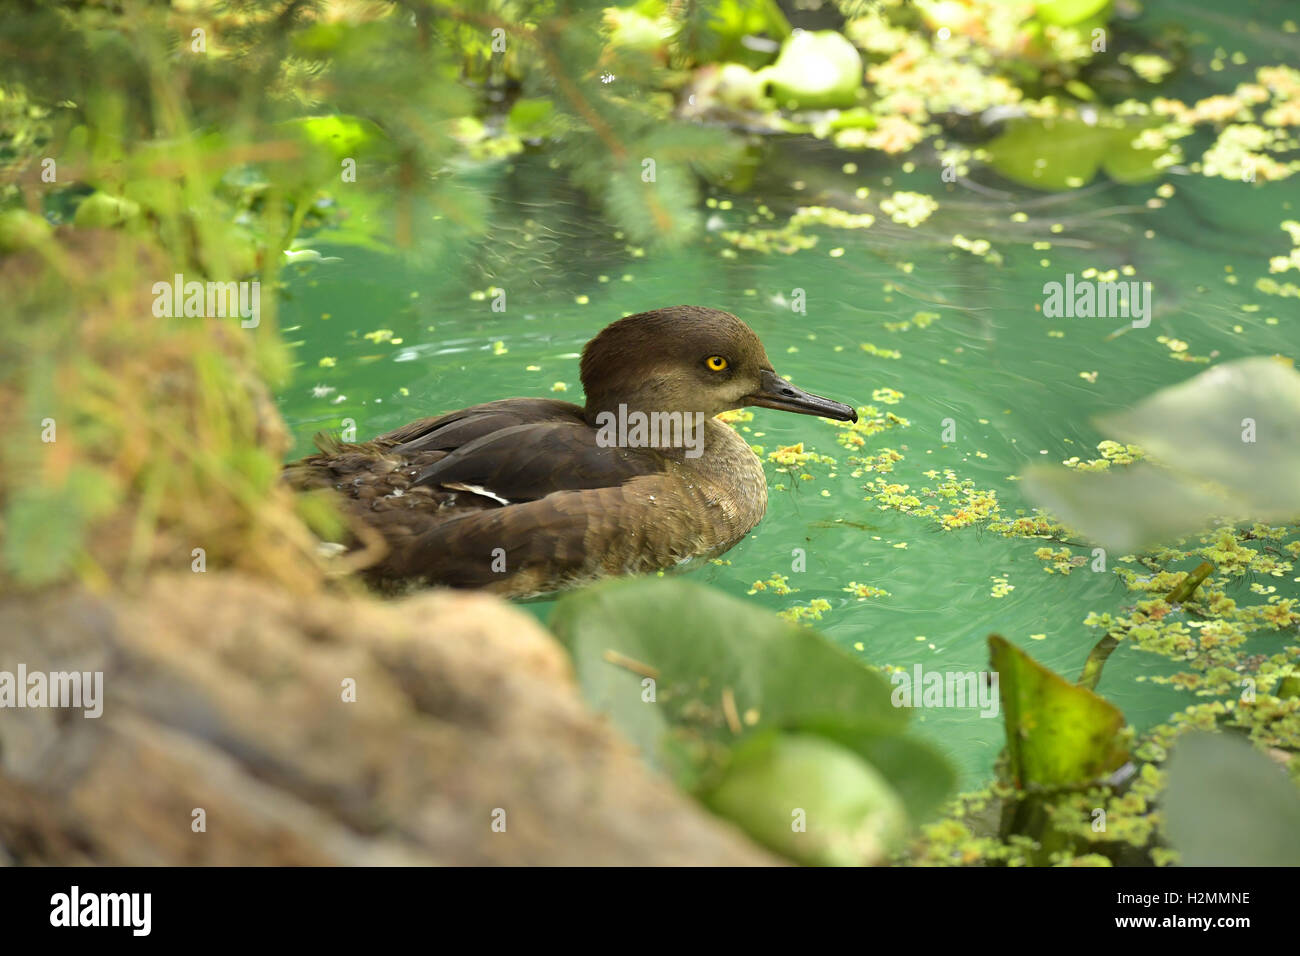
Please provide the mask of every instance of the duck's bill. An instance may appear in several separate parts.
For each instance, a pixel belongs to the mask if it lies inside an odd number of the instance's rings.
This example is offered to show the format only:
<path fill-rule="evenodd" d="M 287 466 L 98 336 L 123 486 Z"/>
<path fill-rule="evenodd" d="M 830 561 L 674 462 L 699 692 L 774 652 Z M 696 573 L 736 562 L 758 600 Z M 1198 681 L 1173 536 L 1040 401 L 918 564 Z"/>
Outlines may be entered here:
<path fill-rule="evenodd" d="M 744 399 L 746 404 L 802 414 L 813 415 L 841 421 L 857 422 L 858 418 L 855 409 L 848 405 L 807 392 L 769 371 L 762 371 L 760 390 Z"/>

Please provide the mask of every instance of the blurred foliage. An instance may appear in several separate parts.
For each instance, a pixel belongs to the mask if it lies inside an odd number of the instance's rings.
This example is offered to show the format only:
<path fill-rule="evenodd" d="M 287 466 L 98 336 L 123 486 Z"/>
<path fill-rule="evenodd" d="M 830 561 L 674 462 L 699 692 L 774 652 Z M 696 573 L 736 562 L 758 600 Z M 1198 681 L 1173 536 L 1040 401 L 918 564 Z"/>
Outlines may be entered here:
<path fill-rule="evenodd" d="M 1300 864 L 1300 790 L 1290 782 L 1278 764 L 1234 735 L 1193 733 L 1180 740 L 1167 764 L 1168 781 L 1164 797 L 1165 826 L 1171 844 L 1178 850 L 1183 864 L 1194 866 L 1295 866 Z"/>
<path fill-rule="evenodd" d="M 59 209 L 51 193 L 94 190 L 131 199 L 161 232 L 181 207 L 196 221 L 230 223 L 223 238 L 200 229 L 191 264 L 218 274 L 257 266 L 234 250 L 226 263 L 217 238 L 265 254 L 255 224 L 269 214 L 281 216 L 285 246 L 304 224 L 320 227 L 330 241 L 397 246 L 422 256 L 485 228 L 486 201 L 457 182 L 462 175 L 546 137 L 570 175 L 636 241 L 682 242 L 699 227 L 696 175 L 724 176 L 737 159 L 739 141 L 729 133 L 674 120 L 662 52 L 612 37 L 602 6 L 594 3 L 197 2 L 170 7 L 143 5 L 121 12 L 74 3 L 19 3 L 0 28 L 0 159 L 7 167 L 5 203 Z M 58 160 L 58 187 L 38 181 L 40 158 Z M 344 160 L 356 164 L 353 179 L 341 175 Z M 169 245 L 186 237 L 162 233 Z"/>
<path fill-rule="evenodd" d="M 1219 364 L 1185 382 L 1158 391 L 1133 408 L 1098 421 L 1100 429 L 1143 448 L 1148 460 L 1098 474 L 1040 465 L 1025 475 L 1028 493 L 1070 526 L 1118 554 L 1163 543 L 1174 537 L 1209 526 L 1213 519 L 1289 520 L 1300 514 L 1300 490 L 1294 477 L 1300 469 L 1300 375 L 1285 358 L 1258 357 Z"/>
<path fill-rule="evenodd" d="M 3 549 L 0 586 L 41 587 L 75 575 L 94 588 L 138 582 L 143 574 L 162 567 L 181 572 L 197 566 L 240 568 L 301 591 L 320 582 L 312 535 L 295 515 L 295 502 L 278 485 L 279 462 L 288 441 L 261 374 L 279 374 L 284 366 L 283 348 L 267 326 L 247 331 L 237 322 L 177 320 L 154 315 L 151 284 L 170 275 L 168 261 L 144 239 L 89 228 L 57 245 L 51 242 L 7 259 L 0 268 L 0 337 L 0 423 L 7 437 L 0 449 L 0 500 L 3 504 Z"/>

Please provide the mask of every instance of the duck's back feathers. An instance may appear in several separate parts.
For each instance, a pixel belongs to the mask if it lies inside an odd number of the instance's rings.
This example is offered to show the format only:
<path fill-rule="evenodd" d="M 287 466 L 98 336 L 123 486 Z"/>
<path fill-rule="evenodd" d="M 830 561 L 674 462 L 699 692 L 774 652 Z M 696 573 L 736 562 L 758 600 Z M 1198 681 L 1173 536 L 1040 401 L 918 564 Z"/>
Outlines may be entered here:
<path fill-rule="evenodd" d="M 472 485 L 486 490 L 507 503 L 533 501 L 558 491 L 614 487 L 633 477 L 664 471 L 664 459 L 648 450 L 602 447 L 598 442 L 598 433 L 583 423 L 559 421 L 509 426 L 479 437 L 420 469 L 413 478 L 412 485 Z"/>
<path fill-rule="evenodd" d="M 510 399 L 481 404 L 443 415 L 421 419 L 362 443 L 345 443 L 335 433 L 321 432 L 313 438 L 319 453 L 285 466 L 285 479 L 299 491 L 332 486 L 354 498 L 408 491 L 421 470 L 471 442 L 507 428 L 542 423 L 582 423 L 582 409 L 570 403 L 543 399 Z"/>
<path fill-rule="evenodd" d="M 658 507 L 661 514 L 670 503 L 673 488 L 662 480 L 671 463 L 655 450 L 603 446 L 577 406 L 552 400 L 517 399 L 489 403 L 413 423 L 364 444 L 346 444 L 327 434 L 316 437 L 320 453 L 286 466 L 286 480 L 297 489 L 332 488 L 344 495 L 344 508 L 382 535 L 389 551 L 367 574 L 375 583 L 438 583 L 462 587 L 487 587 L 518 595 L 544 592 L 540 574 L 528 570 L 546 567 L 545 576 L 572 578 L 619 572 L 590 570 L 586 567 L 638 524 L 637 507 Z M 630 497 L 626 486 L 636 480 Z"/>
<path fill-rule="evenodd" d="M 403 456 L 429 450 L 452 450 L 484 436 L 508 427 L 551 422 L 580 424 L 584 422 L 583 409 L 571 403 L 549 399 L 515 398 L 484 403 L 439 416 L 419 420 L 375 438 L 374 444 L 385 445 Z"/>

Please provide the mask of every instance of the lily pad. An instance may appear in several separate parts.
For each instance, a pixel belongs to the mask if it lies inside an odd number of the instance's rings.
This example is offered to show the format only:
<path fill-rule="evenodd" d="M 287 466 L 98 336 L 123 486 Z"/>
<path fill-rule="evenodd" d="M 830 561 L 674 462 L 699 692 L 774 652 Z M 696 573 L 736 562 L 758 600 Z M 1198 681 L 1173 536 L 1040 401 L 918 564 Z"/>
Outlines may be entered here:
<path fill-rule="evenodd" d="M 1051 191 L 1080 188 L 1093 180 L 1100 168 L 1119 183 L 1140 183 L 1160 176 L 1154 162 L 1164 153 L 1160 149 L 1138 149 L 1133 142 L 1142 129 L 1108 117 L 1101 117 L 1092 123 L 1070 118 L 1026 118 L 1009 121 L 1006 130 L 988 144 L 992 167 L 1006 178 L 1023 185 Z"/>
<path fill-rule="evenodd" d="M 1167 839 L 1180 853 L 1183 866 L 1295 866 L 1300 864 L 1300 790 L 1273 761 L 1250 745 L 1246 740 L 1224 734 L 1190 733 L 1177 740 L 1166 766 L 1166 786 L 1161 800 Z"/>
<path fill-rule="evenodd" d="M 1088 689 L 1065 680 L 998 635 L 989 636 L 991 666 L 998 676 L 1006 729 L 1008 768 L 1013 783 L 1019 788 L 1067 786 L 1097 780 L 1124 765 L 1129 755 L 1120 734 L 1126 722 L 1118 708 Z"/>
<path fill-rule="evenodd" d="M 840 719 L 885 730 L 903 730 L 907 713 L 891 706 L 889 683 L 809 629 L 793 625 L 759 608 L 691 582 L 675 580 L 635 579 L 611 581 L 560 598 L 551 622 L 552 629 L 571 652 L 584 698 L 595 708 L 609 713 L 615 724 L 659 767 L 689 779 L 711 750 L 734 743 L 738 735 L 728 723 L 727 709 L 741 722 L 741 731 Z M 670 731 L 676 745 L 695 754 L 683 764 L 681 753 L 664 747 Z M 654 702 L 645 702 L 647 677 L 653 681 Z"/>

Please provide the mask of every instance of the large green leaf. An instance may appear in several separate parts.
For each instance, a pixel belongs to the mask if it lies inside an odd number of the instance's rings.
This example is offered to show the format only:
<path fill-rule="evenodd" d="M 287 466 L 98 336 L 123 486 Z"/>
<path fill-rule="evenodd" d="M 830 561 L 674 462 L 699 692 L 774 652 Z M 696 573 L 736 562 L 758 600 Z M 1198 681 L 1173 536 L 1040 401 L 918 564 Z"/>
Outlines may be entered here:
<path fill-rule="evenodd" d="M 1133 408 L 1100 420 L 1097 425 L 1108 435 L 1142 446 L 1156 465 L 1144 463 L 1101 473 L 1078 472 L 1054 467 L 1036 467 L 1025 471 L 1026 493 L 1073 528 L 1106 547 L 1124 553 L 1200 530 L 1216 517 L 1284 521 L 1300 516 L 1300 430 L 1300 373 L 1284 362 L 1261 357 L 1220 364 L 1181 384 L 1160 390 Z"/>
<path fill-rule="evenodd" d="M 687 774 L 705 752 L 735 741 L 724 708 L 730 707 L 746 729 L 786 728 L 816 721 L 845 722 L 901 732 L 907 714 L 891 705 L 889 683 L 810 629 L 791 624 L 758 607 L 688 581 L 648 578 L 613 580 L 561 598 L 550 625 L 572 654 L 583 695 L 595 709 L 606 711 L 651 761 L 670 771 Z M 683 766 L 680 751 L 666 752 L 664 737 L 671 727 L 675 745 L 693 754 Z M 654 675 L 654 703 L 643 702 L 645 675 Z"/>
<path fill-rule="evenodd" d="M 991 666 L 998 676 L 1006 730 L 1009 772 L 1013 783 L 1020 788 L 1065 786 L 1093 781 L 1121 767 L 1129 757 L 1120 735 L 1125 722 L 1121 711 L 1088 689 L 1069 682 L 1037 662 L 998 635 L 989 636 Z"/>
<path fill-rule="evenodd" d="M 1128 554 L 1162 541 L 1170 540 L 1202 526 L 1208 516 L 1222 513 L 1230 507 L 1223 499 L 1163 469 L 1145 463 L 1098 473 L 1082 473 L 1057 466 L 1032 466 L 1023 473 L 1025 493 L 1063 523 L 1117 554 Z"/>
<path fill-rule="evenodd" d="M 1300 791 L 1278 766 L 1243 739 L 1223 734 L 1190 733 L 1178 740 L 1166 765 L 1167 777 L 1162 803 L 1166 835 L 1171 845 L 1180 852 L 1184 866 L 1300 866 Z"/>
<path fill-rule="evenodd" d="M 870 865 L 880 862 L 906 836 L 908 819 L 901 800 L 881 774 L 851 750 L 816 735 L 766 733 L 752 740 L 737 753 L 722 782 L 705 796 L 705 802 L 716 812 L 738 824 L 756 840 L 793 859 L 812 865 Z"/>
<path fill-rule="evenodd" d="M 889 682 L 809 628 L 793 625 L 760 608 L 689 581 L 649 578 L 613 580 L 561 598 L 550 625 L 572 654 L 583 696 L 592 707 L 609 714 L 616 726 L 640 748 L 647 759 L 692 791 L 711 788 L 732 761 L 734 748 L 765 731 L 796 731 L 823 736 L 869 761 L 896 786 L 914 820 L 924 820 L 950 792 L 954 780 L 951 768 L 934 750 L 903 735 L 908 712 L 892 705 Z"/>
<path fill-rule="evenodd" d="M 1142 446 L 1149 456 L 1190 477 L 1216 482 L 1228 490 L 1241 511 L 1265 520 L 1290 518 L 1300 514 L 1300 374 L 1287 362 L 1263 356 L 1217 365 L 1183 383 L 1160 390 L 1131 409 L 1099 420 L 1099 428 Z"/>
<path fill-rule="evenodd" d="M 805 728 L 850 749 L 866 760 L 887 779 L 901 798 L 913 822 L 920 823 L 935 817 L 956 786 L 956 774 L 948 760 L 937 750 L 923 741 L 889 732 L 875 732 L 869 729 L 840 724 L 805 724 Z"/>

